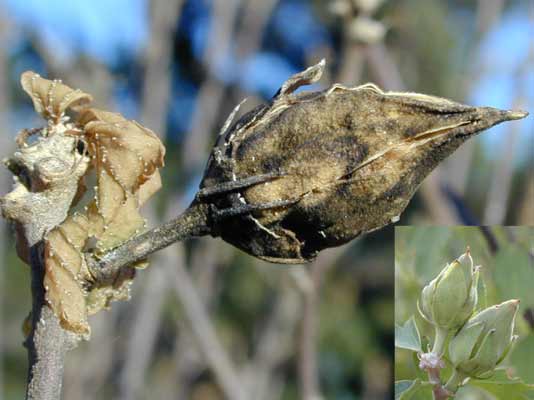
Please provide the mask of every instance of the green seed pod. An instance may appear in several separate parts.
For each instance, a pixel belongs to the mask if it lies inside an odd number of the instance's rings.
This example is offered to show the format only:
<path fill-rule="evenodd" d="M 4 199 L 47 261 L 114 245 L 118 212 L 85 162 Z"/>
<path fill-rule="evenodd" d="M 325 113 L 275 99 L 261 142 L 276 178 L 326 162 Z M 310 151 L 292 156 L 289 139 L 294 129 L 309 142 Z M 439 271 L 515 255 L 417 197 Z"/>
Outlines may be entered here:
<path fill-rule="evenodd" d="M 513 334 L 515 318 L 518 312 L 519 300 L 510 300 L 488 308 L 470 318 L 467 322 L 451 340 L 449 346 L 449 354 L 451 362 L 458 371 L 473 378 L 485 378 L 491 375 L 496 366 L 505 358 L 516 338 Z"/>
<path fill-rule="evenodd" d="M 223 129 L 213 149 L 197 197 L 197 202 L 209 203 L 212 208 L 212 233 L 246 252 L 263 259 L 284 263 L 300 263 L 312 260 L 320 250 L 346 243 L 358 235 L 378 229 L 397 220 L 422 181 L 439 163 L 473 135 L 500 122 L 524 117 L 526 113 L 465 106 L 445 99 L 412 93 L 384 92 L 371 83 L 353 88 L 336 84 L 321 92 L 293 93 L 298 87 L 315 82 L 320 78 L 325 65 L 323 61 L 287 80 L 269 103 L 258 107 L 232 125 L 233 112 Z"/>
<path fill-rule="evenodd" d="M 456 329 L 462 326 L 473 313 L 477 303 L 477 286 L 479 273 L 477 268 L 473 268 L 473 262 L 468 248 L 465 254 L 463 254 L 443 269 L 436 278 L 423 288 L 419 305 L 420 312 L 422 316 L 437 327 L 447 329 Z"/>

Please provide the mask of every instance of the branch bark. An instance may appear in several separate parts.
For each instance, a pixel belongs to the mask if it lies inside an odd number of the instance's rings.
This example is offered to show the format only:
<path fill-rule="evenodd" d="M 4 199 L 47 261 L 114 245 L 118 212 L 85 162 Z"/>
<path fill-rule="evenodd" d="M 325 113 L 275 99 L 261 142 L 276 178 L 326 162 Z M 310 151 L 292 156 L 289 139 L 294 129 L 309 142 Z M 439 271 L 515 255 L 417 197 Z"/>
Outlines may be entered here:
<path fill-rule="evenodd" d="M 27 394 L 27 400 L 56 400 L 61 398 L 61 392 L 65 353 L 74 348 L 79 340 L 77 336 L 62 329 L 57 318 L 45 302 L 45 290 L 43 286 L 44 267 L 41 242 L 39 239 L 33 244 L 31 252 L 32 288 L 33 301 L 32 312 L 32 330 L 26 341 L 29 357 L 29 370 Z M 209 232 L 207 225 L 207 205 L 192 205 L 183 213 L 173 220 L 139 236 L 110 252 L 95 264 L 95 260 L 91 259 L 95 276 L 98 282 L 103 282 L 113 277 L 121 268 L 141 260 L 150 254 L 175 242 L 189 237 L 205 235 Z M 196 314 L 198 310 L 198 304 L 188 298 L 195 289 L 190 286 L 183 289 L 182 301 L 185 308 L 192 308 Z M 188 276 L 181 276 L 179 280 L 189 279 Z M 200 330 L 205 331 L 205 324 L 201 324 Z M 188 307 L 184 303 L 188 301 L 193 303 Z M 229 380 L 225 378 L 220 381 L 225 384 Z M 207 357 L 215 357 L 210 352 Z M 187 315 L 192 316 L 191 311 Z M 197 334 L 199 330 L 194 328 Z"/>
<path fill-rule="evenodd" d="M 28 376 L 28 383 L 26 395 L 26 400 L 55 400 L 60 399 L 62 386 L 65 354 L 76 346 L 78 340 L 77 336 L 62 329 L 58 319 L 50 308 L 45 303 L 45 291 L 43 286 L 44 268 L 40 243 L 33 246 L 31 253 L 31 262 L 32 292 L 33 300 L 31 318 L 32 330 L 25 343 L 28 350 L 29 367 Z"/>
<path fill-rule="evenodd" d="M 88 257 L 87 264 L 96 282 L 102 283 L 112 281 L 122 267 L 126 267 L 144 259 L 149 255 L 178 241 L 193 237 L 203 236 L 209 233 L 210 229 L 208 223 L 208 206 L 204 204 L 193 204 L 177 217 L 170 221 L 148 231 L 132 239 L 107 253 L 101 258 L 97 260 L 93 257 Z"/>

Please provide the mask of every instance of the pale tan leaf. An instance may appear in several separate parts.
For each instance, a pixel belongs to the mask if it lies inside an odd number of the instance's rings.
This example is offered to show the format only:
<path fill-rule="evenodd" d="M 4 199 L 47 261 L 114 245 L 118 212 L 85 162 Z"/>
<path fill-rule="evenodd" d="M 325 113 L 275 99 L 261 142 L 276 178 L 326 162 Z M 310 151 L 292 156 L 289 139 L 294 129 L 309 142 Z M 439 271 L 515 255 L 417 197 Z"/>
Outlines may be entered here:
<path fill-rule="evenodd" d="M 90 103 L 92 100 L 92 96 L 78 89 L 73 89 L 57 80 L 52 80 L 44 79 L 34 72 L 30 71 L 26 71 L 21 76 L 21 84 L 24 90 L 32 99 L 35 110 L 45 118 L 58 122 L 68 108 L 70 108 L 76 111 Z"/>
<path fill-rule="evenodd" d="M 88 315 L 92 315 L 103 309 L 109 309 L 111 301 L 130 300 L 130 290 L 132 282 L 136 272 L 135 268 L 129 268 L 121 271 L 121 272 L 115 281 L 111 286 L 96 287 L 91 290 L 87 297 L 87 311 Z"/>
<path fill-rule="evenodd" d="M 92 144 L 91 148 L 98 160 L 102 162 L 107 170 L 125 190 L 133 192 L 137 190 L 141 184 L 147 181 L 157 168 L 162 168 L 165 149 L 158 137 L 153 132 L 134 121 L 125 120 L 120 114 L 110 113 L 94 109 L 88 109 L 81 116 L 79 122 L 84 124 L 84 129 L 88 139 Z"/>
<path fill-rule="evenodd" d="M 91 332 L 87 320 L 87 315 L 85 295 L 76 281 L 70 272 L 63 268 L 57 258 L 53 257 L 47 257 L 47 263 L 44 284 L 46 291 L 46 298 L 47 302 L 59 319 L 61 326 L 66 329 L 80 334 L 87 335 Z"/>
<path fill-rule="evenodd" d="M 45 257 L 47 300 L 65 328 L 78 333 L 88 334 L 87 315 L 93 314 L 104 308 L 108 308 L 111 301 L 129 299 L 129 288 L 135 273 L 135 268 L 124 269 L 111 285 L 96 286 L 87 291 L 83 285 L 92 279 L 85 263 L 84 252 L 90 250 L 98 255 L 125 242 L 144 228 L 145 221 L 139 212 L 139 207 L 162 186 L 158 168 L 162 166 L 165 150 L 157 135 L 133 121 L 126 120 L 122 115 L 95 109 L 86 109 L 81 112 L 77 121 L 77 129 L 72 132 L 86 143 L 91 162 L 96 178 L 94 197 L 85 208 L 85 215 L 77 214 L 68 218 L 47 235 Z M 139 267 L 145 267 L 147 262 L 140 262 Z"/>
<path fill-rule="evenodd" d="M 98 176 L 96 197 L 93 204 L 88 209 L 88 217 L 92 232 L 97 239 L 97 247 L 99 251 L 104 251 L 118 245 L 127 240 L 139 231 L 144 225 L 144 220 L 139 213 L 139 206 L 136 196 L 123 190 L 120 184 L 109 175 L 106 170 L 101 170 Z"/>
<path fill-rule="evenodd" d="M 160 171 L 156 170 L 149 180 L 148 180 L 139 187 L 137 194 L 138 202 L 139 206 L 141 206 L 156 192 L 162 187 L 161 177 L 159 172 Z"/>
<path fill-rule="evenodd" d="M 81 251 L 87 238 L 88 221 L 83 215 L 75 214 L 47 234 L 45 238 L 45 272 L 44 283 L 46 291 L 46 299 L 48 303 L 58 317 L 62 326 L 66 329 L 82 334 L 89 334 L 89 328 L 86 309 L 85 292 L 81 285 L 82 280 L 87 278 L 88 271 Z"/>

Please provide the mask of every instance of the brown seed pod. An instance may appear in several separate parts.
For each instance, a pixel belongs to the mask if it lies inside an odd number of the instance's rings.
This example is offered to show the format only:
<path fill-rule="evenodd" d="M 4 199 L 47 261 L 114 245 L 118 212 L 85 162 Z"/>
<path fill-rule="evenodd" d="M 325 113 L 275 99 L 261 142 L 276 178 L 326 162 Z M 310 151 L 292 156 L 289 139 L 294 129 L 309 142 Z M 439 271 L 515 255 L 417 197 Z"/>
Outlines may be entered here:
<path fill-rule="evenodd" d="M 268 104 L 260 106 L 244 116 L 230 127 L 233 112 L 213 148 L 196 201 L 211 203 L 214 234 L 252 255 L 270 261 L 285 263 L 300 263 L 312 260 L 321 249 L 344 244 L 360 234 L 375 230 L 396 221 L 422 181 L 437 165 L 473 135 L 503 121 L 522 118 L 528 113 L 507 111 L 486 107 L 471 107 L 440 98 L 414 93 L 384 92 L 372 84 L 350 88 L 337 84 L 324 91 L 316 92 L 292 93 L 300 86 L 316 82 L 326 65 L 322 62 L 290 78 Z"/>

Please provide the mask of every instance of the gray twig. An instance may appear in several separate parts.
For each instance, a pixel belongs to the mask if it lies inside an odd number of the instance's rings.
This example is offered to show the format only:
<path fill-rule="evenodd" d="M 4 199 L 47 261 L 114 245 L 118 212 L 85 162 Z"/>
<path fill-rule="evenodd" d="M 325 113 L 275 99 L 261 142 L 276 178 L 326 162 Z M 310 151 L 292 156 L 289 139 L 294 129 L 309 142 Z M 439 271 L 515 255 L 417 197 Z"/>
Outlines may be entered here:
<path fill-rule="evenodd" d="M 208 223 L 208 206 L 204 204 L 193 204 L 181 214 L 172 220 L 135 237 L 122 245 L 107 253 L 101 258 L 97 260 L 92 257 L 87 257 L 88 265 L 95 281 L 100 283 L 112 281 L 122 267 L 126 267 L 144 259 L 149 255 L 178 241 L 197 236 L 203 236 L 209 233 L 210 229 Z"/>
<path fill-rule="evenodd" d="M 33 301 L 31 318 L 32 330 L 25 343 L 28 350 L 29 365 L 28 376 L 28 382 L 26 400 L 55 400 L 60 399 L 61 393 L 65 354 L 71 349 L 75 347 L 78 341 L 77 336 L 61 328 L 58 319 L 45 302 L 45 291 L 43 285 L 44 267 L 39 242 L 32 247 L 31 264 L 32 288 Z"/>
<path fill-rule="evenodd" d="M 276 301 L 257 342 L 255 354 L 244 369 L 244 373 L 247 379 L 248 394 L 254 399 L 263 400 L 277 399 L 274 388 L 283 384 L 275 372 L 277 367 L 294 355 L 295 351 L 294 347 L 295 333 L 301 310 L 301 302 L 298 290 L 291 283 L 290 271 L 284 271 L 276 285 L 280 289 L 275 293 Z"/>

